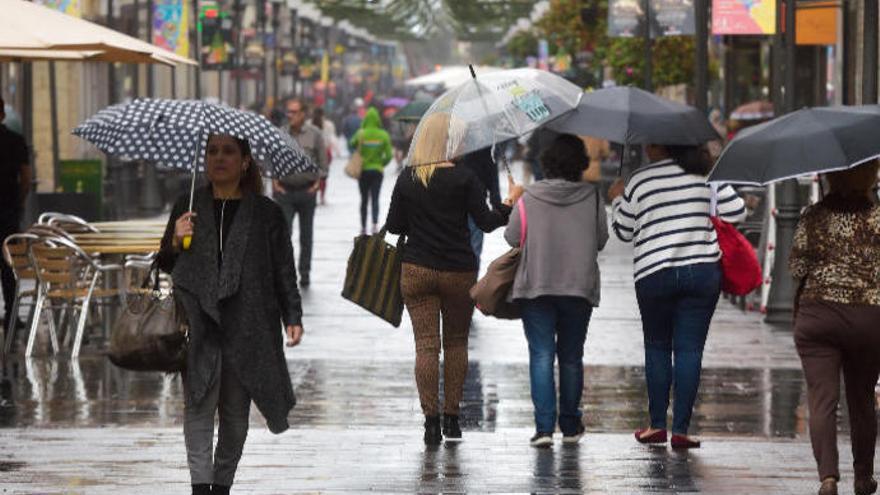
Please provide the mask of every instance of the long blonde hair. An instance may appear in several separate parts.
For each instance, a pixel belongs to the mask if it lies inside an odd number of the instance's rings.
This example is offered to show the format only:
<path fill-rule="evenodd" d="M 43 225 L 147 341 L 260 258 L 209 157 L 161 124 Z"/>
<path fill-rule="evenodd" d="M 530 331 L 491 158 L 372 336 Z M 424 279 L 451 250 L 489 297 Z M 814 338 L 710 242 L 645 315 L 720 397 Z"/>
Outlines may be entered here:
<path fill-rule="evenodd" d="M 464 122 L 445 112 L 437 112 L 426 116 L 422 121 L 414 138 L 409 158 L 414 174 L 423 185 L 427 188 L 430 181 L 437 168 L 441 165 L 449 161 L 449 157 L 454 155 L 463 142 L 467 126 Z"/>

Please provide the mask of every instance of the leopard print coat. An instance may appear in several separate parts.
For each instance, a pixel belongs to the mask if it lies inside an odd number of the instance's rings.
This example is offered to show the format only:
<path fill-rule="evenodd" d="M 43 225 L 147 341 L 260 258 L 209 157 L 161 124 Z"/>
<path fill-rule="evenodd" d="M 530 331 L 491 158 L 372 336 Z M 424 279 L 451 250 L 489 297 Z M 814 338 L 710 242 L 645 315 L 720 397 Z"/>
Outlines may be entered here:
<path fill-rule="evenodd" d="M 846 304 L 880 306 L 880 207 L 867 201 L 852 201 L 834 195 L 830 195 L 804 212 L 796 230 L 790 258 L 790 271 L 801 283 L 800 300 L 819 300 Z"/>

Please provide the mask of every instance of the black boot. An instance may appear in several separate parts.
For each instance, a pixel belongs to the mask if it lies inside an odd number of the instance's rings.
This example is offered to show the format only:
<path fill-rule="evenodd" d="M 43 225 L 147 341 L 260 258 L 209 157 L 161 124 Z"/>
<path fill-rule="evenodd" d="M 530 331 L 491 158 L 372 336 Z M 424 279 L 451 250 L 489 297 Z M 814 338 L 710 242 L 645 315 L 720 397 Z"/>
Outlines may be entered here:
<path fill-rule="evenodd" d="M 212 490 L 210 484 L 192 484 L 192 495 L 212 495 Z"/>
<path fill-rule="evenodd" d="M 443 422 L 442 432 L 447 442 L 458 442 L 462 440 L 462 434 L 459 423 L 459 417 L 456 415 L 444 415 Z"/>
<path fill-rule="evenodd" d="M 425 429 L 424 438 L 425 445 L 439 445 L 442 441 L 442 435 L 439 415 L 434 416 L 425 416 L 425 421 L 424 425 Z"/>
<path fill-rule="evenodd" d="M 216 494 L 225 495 L 229 495 L 231 487 L 229 486 L 218 485 L 214 484 L 212 487 L 211 491 L 212 495 L 218 495 Z"/>

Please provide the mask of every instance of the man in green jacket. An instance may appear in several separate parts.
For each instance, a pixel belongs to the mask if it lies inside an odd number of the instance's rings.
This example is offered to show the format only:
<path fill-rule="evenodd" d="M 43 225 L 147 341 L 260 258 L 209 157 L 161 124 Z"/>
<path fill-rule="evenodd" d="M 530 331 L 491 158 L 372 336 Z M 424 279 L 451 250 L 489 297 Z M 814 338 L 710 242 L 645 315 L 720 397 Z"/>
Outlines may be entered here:
<path fill-rule="evenodd" d="M 366 220 L 368 199 L 372 201 L 372 233 L 376 233 L 378 229 L 379 207 L 379 196 L 384 175 L 384 167 L 389 163 L 393 156 L 393 150 L 389 134 L 383 129 L 380 117 L 376 108 L 370 107 L 365 116 L 360 129 L 355 133 L 350 142 L 351 148 L 361 153 L 362 161 L 362 171 L 359 181 L 359 186 L 361 198 L 360 212 L 361 226 L 361 233 L 366 234 Z"/>

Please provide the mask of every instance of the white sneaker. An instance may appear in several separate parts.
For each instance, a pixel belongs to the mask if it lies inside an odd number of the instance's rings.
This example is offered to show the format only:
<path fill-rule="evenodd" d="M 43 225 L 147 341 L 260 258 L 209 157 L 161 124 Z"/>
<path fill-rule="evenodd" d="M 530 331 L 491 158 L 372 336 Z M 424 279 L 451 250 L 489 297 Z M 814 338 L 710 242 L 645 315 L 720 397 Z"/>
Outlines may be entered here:
<path fill-rule="evenodd" d="M 374 234 L 375 234 L 379 233 L 379 229 L 378 224 L 373 224 L 371 233 Z"/>

